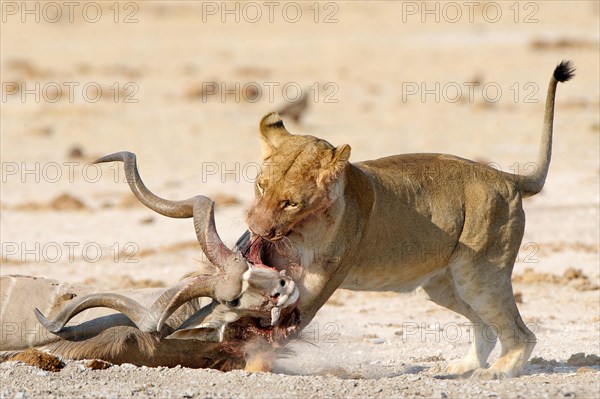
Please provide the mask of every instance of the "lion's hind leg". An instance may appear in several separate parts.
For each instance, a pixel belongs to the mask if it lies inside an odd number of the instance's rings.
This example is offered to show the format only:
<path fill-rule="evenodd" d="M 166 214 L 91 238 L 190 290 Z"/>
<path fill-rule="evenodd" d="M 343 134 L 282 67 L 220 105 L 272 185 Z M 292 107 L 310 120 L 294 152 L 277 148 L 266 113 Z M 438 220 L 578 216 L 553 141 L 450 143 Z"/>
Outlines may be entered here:
<path fill-rule="evenodd" d="M 460 297 L 499 338 L 501 345 L 500 358 L 487 369 L 481 368 L 475 371 L 474 377 L 492 379 L 517 376 L 525 365 L 536 343 L 535 336 L 525 325 L 518 310 L 513 292 L 511 278 L 513 267 L 519 251 L 525 227 L 525 217 L 519 192 L 515 185 L 498 176 L 486 176 L 487 180 L 475 181 L 468 187 L 463 230 L 449 266 L 456 291 Z"/>
<path fill-rule="evenodd" d="M 467 372 L 486 367 L 487 358 L 495 346 L 497 340 L 494 333 L 477 314 L 458 294 L 455 288 L 449 269 L 447 269 L 439 275 L 434 276 L 425 284 L 421 288 L 421 293 L 425 295 L 428 299 L 439 305 L 462 315 L 470 321 L 473 332 L 473 340 L 468 353 L 464 358 L 451 361 L 446 365 L 446 372 L 450 374 L 459 375 L 463 374 Z"/>
<path fill-rule="evenodd" d="M 492 332 L 497 335 L 501 343 L 501 353 L 499 359 L 487 369 L 480 368 L 474 373 L 474 377 L 485 379 L 496 379 L 517 376 L 525 365 L 536 343 L 535 335 L 527 328 L 520 315 L 514 298 L 510 276 L 510 267 L 493 264 L 487 259 L 483 259 L 479 262 L 475 262 L 474 267 L 461 267 L 456 264 L 450 266 L 458 294 L 484 322 L 488 327 L 484 333 L 488 335 Z"/>

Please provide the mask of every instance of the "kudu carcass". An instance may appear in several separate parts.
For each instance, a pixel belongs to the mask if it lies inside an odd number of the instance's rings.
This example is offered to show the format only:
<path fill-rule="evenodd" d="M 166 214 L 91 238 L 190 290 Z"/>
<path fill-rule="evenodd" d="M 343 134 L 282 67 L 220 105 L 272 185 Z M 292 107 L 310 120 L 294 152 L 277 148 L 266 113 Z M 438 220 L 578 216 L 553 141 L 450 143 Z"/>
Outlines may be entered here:
<path fill-rule="evenodd" d="M 24 276 L 1 276 L 0 281 L 1 315 L 0 360 L 4 360 L 31 346 L 68 359 L 97 358 L 118 364 L 123 363 L 152 366 L 210 367 L 225 370 L 240 368 L 265 370 L 270 368 L 272 352 L 279 340 L 296 332 L 300 317 L 293 307 L 298 297 L 298 290 L 293 280 L 272 268 L 248 263 L 238 250 L 232 251 L 219 239 L 214 220 L 214 203 L 206 197 L 198 196 L 182 201 L 170 201 L 157 197 L 145 187 L 139 175 L 134 154 L 122 151 L 102 158 L 95 162 L 123 161 L 128 182 L 133 192 L 142 203 L 162 215 L 179 218 L 193 217 L 198 242 L 209 261 L 201 272 L 194 272 L 169 289 L 142 289 L 109 293 L 97 293 L 89 287 L 66 284 L 48 279 Z M 65 327 L 70 320 L 80 314 L 77 324 Z M 39 309 L 49 316 L 48 320 Z"/>

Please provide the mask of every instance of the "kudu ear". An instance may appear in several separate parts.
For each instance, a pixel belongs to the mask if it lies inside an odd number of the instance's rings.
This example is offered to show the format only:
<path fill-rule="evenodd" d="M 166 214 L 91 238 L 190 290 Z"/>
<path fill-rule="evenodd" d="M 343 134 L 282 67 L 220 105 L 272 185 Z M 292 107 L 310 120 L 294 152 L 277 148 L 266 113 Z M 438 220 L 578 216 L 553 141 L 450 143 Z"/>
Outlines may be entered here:
<path fill-rule="evenodd" d="M 238 319 L 238 315 L 231 311 L 224 305 L 213 299 L 211 303 L 205 306 L 189 318 L 171 334 L 165 338 L 170 339 L 190 340 L 192 339 L 209 342 L 222 342 L 224 337 L 224 332 L 226 327 L 229 322 L 234 321 Z"/>
<path fill-rule="evenodd" d="M 323 165 L 318 177 L 318 185 L 326 185 L 338 179 L 348 163 L 351 152 L 351 148 L 348 144 L 343 144 L 331 150 L 331 157 L 324 158 L 322 165 Z"/>
<path fill-rule="evenodd" d="M 184 274 L 184 278 L 195 277 L 205 274 L 214 274 L 218 272 L 218 268 L 208 260 L 200 259 L 197 263 L 197 270 L 190 272 L 185 275 Z"/>
<path fill-rule="evenodd" d="M 261 119 L 260 127 L 262 154 L 263 159 L 267 159 L 281 144 L 286 139 L 291 135 L 286 129 L 280 117 L 276 112 L 273 112 L 268 114 Z"/>

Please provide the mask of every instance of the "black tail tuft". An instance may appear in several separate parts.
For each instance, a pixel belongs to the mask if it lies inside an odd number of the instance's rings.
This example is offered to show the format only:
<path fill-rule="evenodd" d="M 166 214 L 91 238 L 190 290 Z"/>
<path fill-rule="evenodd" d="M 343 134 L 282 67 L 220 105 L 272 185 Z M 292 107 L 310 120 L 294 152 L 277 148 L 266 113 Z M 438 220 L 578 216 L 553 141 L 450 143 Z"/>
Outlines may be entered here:
<path fill-rule="evenodd" d="M 570 61 L 563 60 L 554 70 L 554 78 L 560 82 L 564 82 L 570 80 L 574 75 L 575 69 Z"/>

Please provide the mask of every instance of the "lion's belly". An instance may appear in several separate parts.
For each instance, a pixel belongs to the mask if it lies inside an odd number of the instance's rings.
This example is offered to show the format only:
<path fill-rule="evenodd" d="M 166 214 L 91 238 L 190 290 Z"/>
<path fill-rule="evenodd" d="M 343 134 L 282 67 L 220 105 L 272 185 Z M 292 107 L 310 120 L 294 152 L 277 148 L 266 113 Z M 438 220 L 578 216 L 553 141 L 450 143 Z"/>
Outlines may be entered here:
<path fill-rule="evenodd" d="M 438 260 L 431 260 L 426 262 L 418 262 L 410 264 L 404 264 L 401 262 L 393 262 L 373 264 L 362 264 L 358 267 L 353 267 L 339 288 L 361 291 L 383 291 L 406 292 L 411 291 L 445 268 L 447 264 Z"/>

